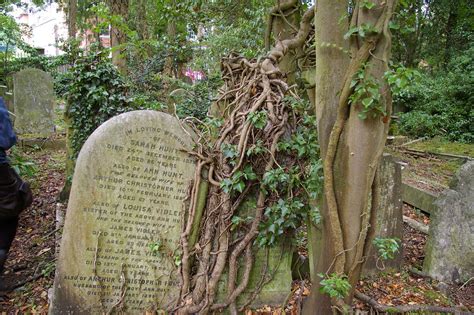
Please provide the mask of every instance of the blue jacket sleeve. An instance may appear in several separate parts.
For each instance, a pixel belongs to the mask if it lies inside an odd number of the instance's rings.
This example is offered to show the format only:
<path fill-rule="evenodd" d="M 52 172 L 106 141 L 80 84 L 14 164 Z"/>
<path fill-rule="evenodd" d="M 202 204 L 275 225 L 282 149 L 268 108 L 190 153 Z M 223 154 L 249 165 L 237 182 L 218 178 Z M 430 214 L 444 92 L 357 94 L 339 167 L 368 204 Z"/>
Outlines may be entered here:
<path fill-rule="evenodd" d="M 3 98 L 0 97 L 0 149 L 7 150 L 11 148 L 16 142 L 16 136 L 12 126 L 8 111 L 6 108 Z"/>

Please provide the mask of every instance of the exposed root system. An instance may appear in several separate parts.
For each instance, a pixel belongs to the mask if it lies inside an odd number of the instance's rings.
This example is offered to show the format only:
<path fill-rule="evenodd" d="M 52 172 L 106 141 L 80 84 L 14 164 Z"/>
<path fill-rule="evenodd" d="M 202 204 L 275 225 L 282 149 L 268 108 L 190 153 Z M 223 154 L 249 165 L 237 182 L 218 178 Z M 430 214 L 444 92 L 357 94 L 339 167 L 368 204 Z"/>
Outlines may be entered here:
<path fill-rule="evenodd" d="M 290 132 L 296 122 L 292 117 L 292 110 L 283 100 L 286 94 L 292 92 L 284 80 L 284 76 L 278 68 L 278 60 L 290 49 L 303 46 L 310 30 L 310 23 L 314 13 L 312 7 L 305 15 L 301 24 L 300 30 L 294 39 L 279 42 L 266 58 L 258 60 L 249 60 L 234 54 L 222 61 L 223 86 L 216 104 L 220 115 L 225 119 L 216 137 L 209 139 L 208 143 L 199 145 L 191 154 L 198 159 L 194 182 L 189 195 L 189 207 L 186 212 L 181 238 L 182 256 L 180 267 L 181 290 L 179 298 L 172 311 L 182 314 L 198 313 L 203 314 L 228 308 L 233 313 L 237 313 L 236 300 L 247 287 L 252 269 L 254 254 L 253 245 L 258 233 L 259 226 L 264 218 L 264 210 L 276 197 L 259 188 L 264 173 L 278 166 L 277 144 L 285 133 Z M 256 199 L 256 207 L 247 214 L 253 217 L 252 221 L 239 225 L 239 229 L 232 229 L 232 218 L 243 201 L 252 194 Z M 241 175 L 249 166 L 255 176 L 251 178 L 246 178 L 246 189 L 224 189 L 222 183 Z M 210 184 L 204 209 L 199 209 L 200 199 L 200 187 L 204 180 Z M 262 112 L 266 117 L 266 125 L 257 127 L 250 117 Z M 248 150 L 257 143 L 263 148 L 263 153 L 256 155 L 249 155 Z M 218 289 L 222 291 L 221 277 L 226 274 L 226 293 L 217 295 Z M 199 221 L 199 232 L 196 240 L 192 240 L 193 227 Z M 225 148 L 232 148 L 232 158 L 227 154 Z"/>

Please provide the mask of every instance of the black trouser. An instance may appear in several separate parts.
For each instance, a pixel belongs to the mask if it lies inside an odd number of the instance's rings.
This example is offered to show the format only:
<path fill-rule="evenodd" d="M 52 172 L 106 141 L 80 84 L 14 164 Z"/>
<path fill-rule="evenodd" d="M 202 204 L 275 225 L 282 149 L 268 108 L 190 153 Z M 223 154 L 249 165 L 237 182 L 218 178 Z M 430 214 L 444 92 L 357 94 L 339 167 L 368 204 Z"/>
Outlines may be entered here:
<path fill-rule="evenodd" d="M 8 253 L 12 242 L 15 236 L 18 224 L 18 215 L 13 217 L 3 218 L 0 217 L 0 251 L 4 251 Z M 12 171 L 11 167 L 7 164 L 0 164 L 0 190 L 2 186 L 7 186 L 11 183 L 15 181 L 15 177 L 12 175 Z M 0 272 L 2 267 L 0 262 Z"/>
<path fill-rule="evenodd" d="M 12 242 L 15 236 L 18 224 L 18 217 L 14 217 L 12 218 L 4 219 L 0 219 L 0 249 L 6 250 L 8 252 L 10 248 Z"/>

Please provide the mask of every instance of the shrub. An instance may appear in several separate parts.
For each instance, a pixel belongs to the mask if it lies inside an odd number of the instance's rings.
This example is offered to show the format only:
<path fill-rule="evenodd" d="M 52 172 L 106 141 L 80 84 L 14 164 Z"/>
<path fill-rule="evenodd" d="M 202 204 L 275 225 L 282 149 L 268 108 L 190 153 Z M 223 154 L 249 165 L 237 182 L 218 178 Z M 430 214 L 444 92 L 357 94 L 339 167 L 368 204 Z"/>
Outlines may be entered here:
<path fill-rule="evenodd" d="M 408 108 L 409 112 L 400 115 L 400 129 L 403 133 L 415 137 L 427 136 L 431 137 L 439 135 L 451 140 L 470 143 L 474 142 L 474 112 L 472 106 L 474 102 L 474 47 L 450 63 L 447 69 L 431 74 L 424 74 L 420 81 L 410 93 L 394 100 L 403 104 Z"/>
<path fill-rule="evenodd" d="M 84 143 L 93 131 L 108 119 L 119 114 L 134 109 L 132 105 L 132 100 L 128 94 L 129 87 L 120 75 L 117 69 L 111 62 L 105 52 L 93 51 L 79 56 L 69 74 L 64 77 L 65 95 L 67 102 L 66 114 L 70 121 L 72 129 L 72 134 L 71 143 L 75 158 Z"/>

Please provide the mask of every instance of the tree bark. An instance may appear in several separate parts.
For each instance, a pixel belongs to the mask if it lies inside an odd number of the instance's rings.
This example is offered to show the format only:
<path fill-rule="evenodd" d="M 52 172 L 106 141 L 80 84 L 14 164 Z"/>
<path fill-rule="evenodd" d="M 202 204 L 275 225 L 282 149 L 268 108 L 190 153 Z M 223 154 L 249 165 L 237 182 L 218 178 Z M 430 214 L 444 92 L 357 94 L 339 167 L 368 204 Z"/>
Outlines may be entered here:
<path fill-rule="evenodd" d="M 269 23 L 272 23 L 268 27 L 270 28 L 274 38 L 274 41 L 282 41 L 294 37 L 298 31 L 298 27 L 301 17 L 298 7 L 298 1 L 294 0 L 283 1 L 276 0 L 275 6 L 272 9 L 269 14 Z M 295 50 L 288 52 L 279 60 L 278 67 L 287 77 L 286 82 L 290 85 L 295 84 L 295 74 L 297 70 L 297 62 L 296 58 L 300 53 L 302 49 L 300 48 Z M 266 44 L 269 48 L 270 43 L 268 37 L 272 36 L 267 33 Z"/>
<path fill-rule="evenodd" d="M 328 314 L 335 310 L 339 311 L 352 300 L 355 285 L 359 278 L 364 257 L 371 243 L 372 230 L 371 219 L 378 210 L 371 206 L 371 198 L 377 198 L 374 187 L 375 172 L 381 157 L 388 131 L 391 103 L 390 91 L 382 76 L 388 69 L 388 57 L 390 50 L 390 35 L 388 29 L 388 22 L 393 10 L 394 0 L 374 0 L 375 7 L 370 10 L 360 7 L 357 2 L 353 12 L 351 27 L 359 27 L 370 24 L 378 31 L 374 34 L 363 37 L 351 37 L 351 62 L 344 51 L 347 45 L 343 38 L 348 25 L 340 22 L 341 18 L 348 10 L 348 1 L 319 0 L 317 4 L 316 19 L 316 108 L 319 140 L 324 167 L 325 182 L 323 203 L 321 210 L 323 220 L 322 239 L 319 243 L 312 235 L 311 243 L 322 245 L 319 252 L 311 253 L 312 262 L 314 271 L 312 275 L 313 289 L 304 310 L 305 314 Z M 366 64 L 365 76 L 373 77 L 378 82 L 381 99 L 379 105 L 386 111 L 386 116 L 376 115 L 369 115 L 364 119 L 358 118 L 363 105 L 348 103 L 353 87 L 351 83 L 356 72 L 363 68 Z M 334 273 L 347 276 L 352 288 L 345 300 L 332 299 L 319 293 L 320 279 L 314 275 L 319 273 L 327 275 Z"/>
<path fill-rule="evenodd" d="M 449 2 L 449 13 L 445 31 L 446 35 L 446 39 L 444 53 L 444 67 L 447 66 L 451 58 L 451 53 L 455 45 L 454 40 L 454 32 L 457 26 L 458 14 L 457 10 L 458 4 L 454 2 Z"/>
<path fill-rule="evenodd" d="M 339 20 L 347 11 L 347 0 L 318 0 L 316 7 L 315 17 L 316 45 L 316 77 L 315 81 L 316 89 L 315 98 L 318 134 L 321 158 L 324 160 L 327 150 L 329 137 L 337 115 L 338 93 L 342 89 L 343 79 L 349 64 L 349 55 L 342 50 L 331 46 L 327 47 L 323 43 L 333 43 L 338 47 L 343 47 L 346 51 L 349 46 L 343 36 L 347 31 L 347 22 L 339 24 Z M 319 208 L 323 217 L 321 230 L 314 226 L 310 227 L 309 235 L 310 251 L 310 266 L 312 287 L 311 294 L 304 305 L 303 314 L 331 314 L 331 302 L 329 297 L 319 292 L 321 278 L 320 280 L 318 273 L 325 273 L 335 254 L 331 238 L 323 236 L 332 234 L 331 227 L 326 219 L 328 210 L 325 201 Z"/>
<path fill-rule="evenodd" d="M 69 0 L 68 5 L 68 31 L 69 39 L 73 39 L 76 37 L 77 29 L 77 0 Z"/>
<path fill-rule="evenodd" d="M 124 48 L 121 46 L 126 43 L 126 35 L 123 30 L 115 25 L 112 25 L 110 35 L 112 51 L 112 63 L 117 66 L 121 73 L 126 73 L 126 59 L 124 55 Z M 129 0 L 109 0 L 107 1 L 111 14 L 114 15 L 120 16 L 126 21 L 128 18 Z"/>

